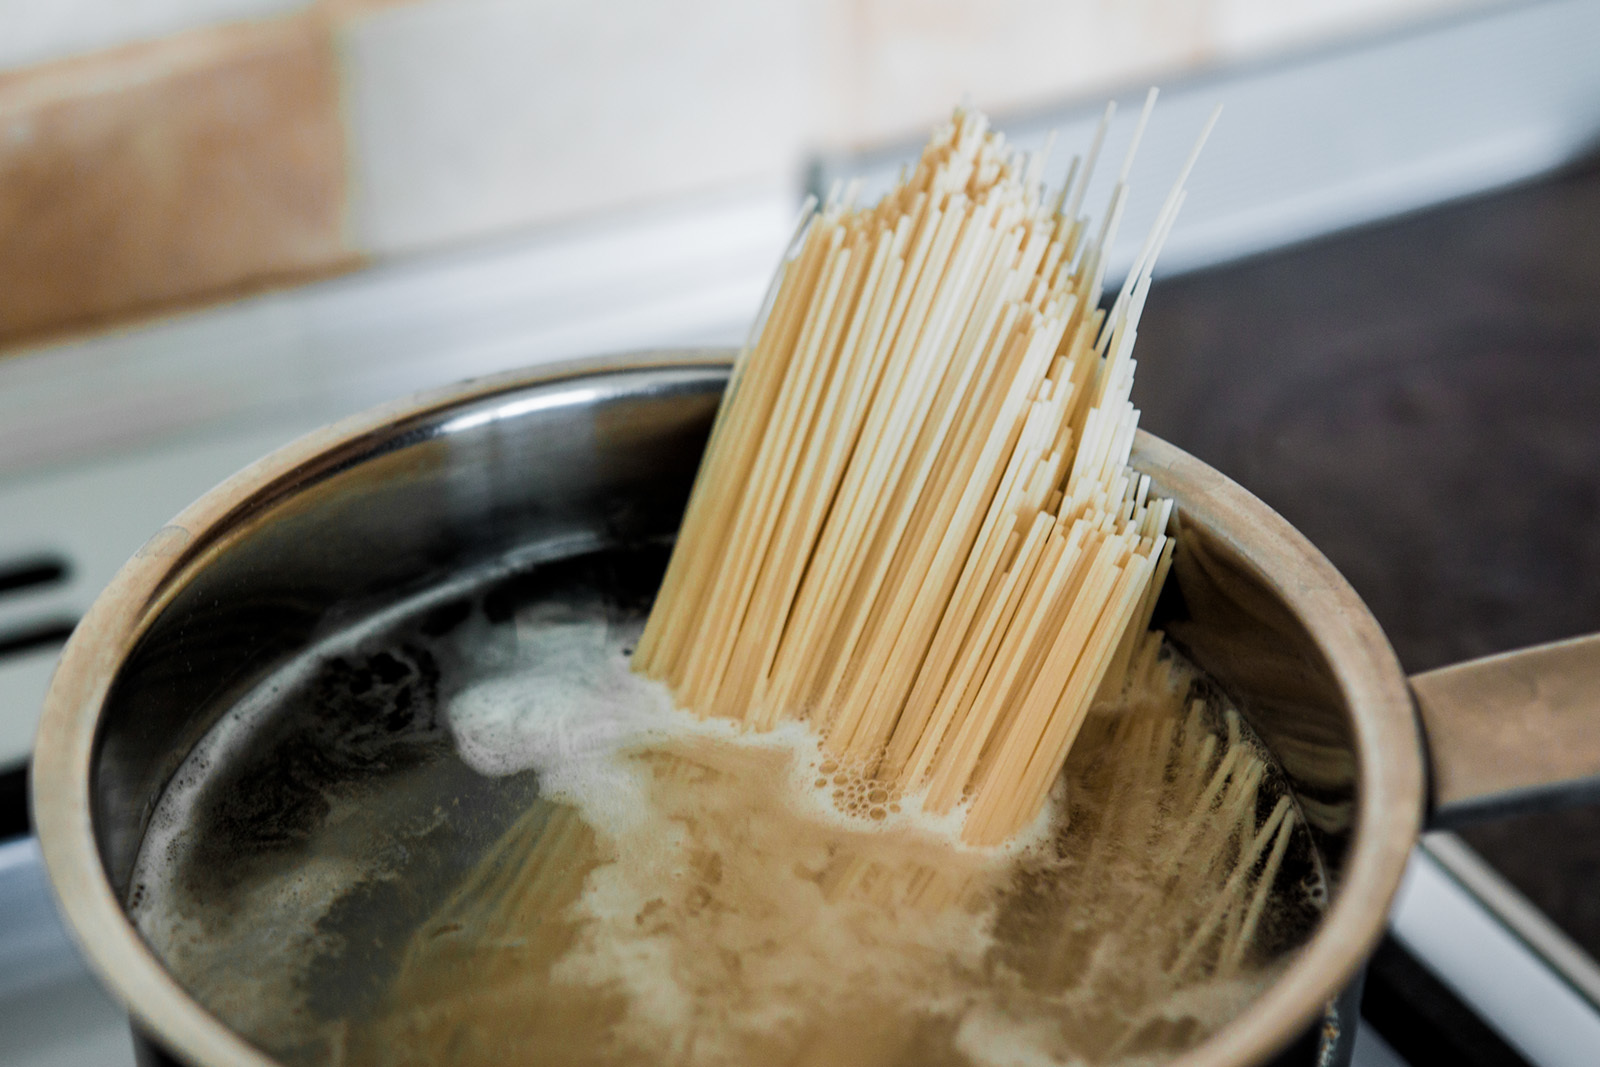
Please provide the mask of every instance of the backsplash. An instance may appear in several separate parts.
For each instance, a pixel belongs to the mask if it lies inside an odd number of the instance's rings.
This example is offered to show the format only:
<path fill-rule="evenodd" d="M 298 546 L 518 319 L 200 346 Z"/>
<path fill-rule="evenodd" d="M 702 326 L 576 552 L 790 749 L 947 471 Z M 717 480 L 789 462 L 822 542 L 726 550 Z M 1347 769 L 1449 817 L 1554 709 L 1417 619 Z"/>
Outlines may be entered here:
<path fill-rule="evenodd" d="M 687 0 L 673 5 L 650 0 L 320 0 L 0 0 L 0 351 L 514 230 L 542 227 L 649 204 L 741 190 L 795 187 L 810 152 L 918 136 L 964 95 L 999 115 L 1377 31 L 1483 4 L 1481 0 L 996 0 Z"/>
<path fill-rule="evenodd" d="M 306 19 L 209 28 L 0 76 L 0 336 L 16 337 L 77 321 L 101 321 L 210 294 L 341 268 L 357 260 L 345 229 L 346 170 L 337 63 L 332 42 Z"/>

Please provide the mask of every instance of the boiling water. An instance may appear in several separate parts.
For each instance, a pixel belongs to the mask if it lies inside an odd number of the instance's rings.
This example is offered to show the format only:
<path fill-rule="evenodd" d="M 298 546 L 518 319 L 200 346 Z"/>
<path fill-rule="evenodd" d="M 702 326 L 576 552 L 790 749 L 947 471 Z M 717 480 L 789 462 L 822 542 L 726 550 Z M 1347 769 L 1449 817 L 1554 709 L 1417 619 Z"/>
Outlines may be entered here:
<path fill-rule="evenodd" d="M 142 933 L 196 998 L 255 1043 L 288 1062 L 344 1064 L 1009 1064 L 1159 1060 L 1198 1042 L 1246 1006 L 1316 923 L 1323 891 L 1315 855 L 1276 774 L 1237 716 L 1180 660 L 1164 657 L 1117 703 L 1091 716 L 1047 812 L 1009 849 L 980 851 L 958 845 L 953 819 L 936 820 L 832 761 L 801 726 L 752 737 L 672 711 L 663 692 L 625 667 L 666 557 L 655 549 L 579 556 L 515 573 L 489 571 L 368 618 L 261 684 L 204 738 L 164 794 L 139 857 L 128 907 Z"/>

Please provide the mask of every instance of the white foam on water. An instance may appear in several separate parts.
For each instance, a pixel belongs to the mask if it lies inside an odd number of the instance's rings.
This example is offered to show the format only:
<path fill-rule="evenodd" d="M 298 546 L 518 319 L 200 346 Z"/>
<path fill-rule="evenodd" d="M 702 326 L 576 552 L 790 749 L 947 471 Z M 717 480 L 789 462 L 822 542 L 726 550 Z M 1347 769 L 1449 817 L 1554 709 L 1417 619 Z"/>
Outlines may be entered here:
<path fill-rule="evenodd" d="M 636 629 L 610 626 L 604 604 L 597 598 L 585 602 L 536 605 L 517 614 L 515 659 L 502 672 L 475 682 L 449 699 L 445 715 L 459 755 L 468 766 L 489 777 L 536 771 L 542 796 L 578 806 L 597 828 L 619 829 L 634 819 L 645 800 L 635 775 L 617 759 L 619 754 L 667 735 L 677 717 L 665 689 L 627 670 L 625 650 Z"/>
<path fill-rule="evenodd" d="M 1023 856 L 1045 844 L 1059 812 L 1059 797 L 1054 797 L 1029 826 L 1002 845 L 978 850 L 959 839 L 970 803 L 965 801 L 943 814 L 926 810 L 921 792 L 894 796 L 869 777 L 839 763 L 803 721 L 788 718 L 767 732 L 747 731 L 731 719 L 701 719 L 677 709 L 667 687 L 631 671 L 627 658 L 641 626 L 611 624 L 603 601 L 536 603 L 516 616 L 517 650 L 498 672 L 457 693 L 448 704 L 447 719 L 461 759 L 482 775 L 501 776 L 532 770 L 539 774 L 541 795 L 577 806 L 595 829 L 613 832 L 632 823 L 645 800 L 637 769 L 627 766 L 626 755 L 673 737 L 696 737 L 788 752 L 793 798 L 813 816 L 854 832 L 916 830 L 948 841 L 952 847 L 998 856 Z"/>

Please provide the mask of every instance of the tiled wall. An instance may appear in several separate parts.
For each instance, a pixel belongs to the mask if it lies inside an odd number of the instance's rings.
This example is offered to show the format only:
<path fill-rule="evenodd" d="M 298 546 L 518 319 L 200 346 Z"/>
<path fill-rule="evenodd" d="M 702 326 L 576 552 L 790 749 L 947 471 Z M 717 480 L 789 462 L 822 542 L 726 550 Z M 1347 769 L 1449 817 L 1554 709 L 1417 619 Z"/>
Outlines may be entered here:
<path fill-rule="evenodd" d="M 0 0 L 0 348 L 358 267 L 367 262 L 673 198 L 793 182 L 807 151 L 914 135 L 965 94 L 990 110 L 1020 109 L 1402 23 L 1475 0 L 634 0 Z"/>

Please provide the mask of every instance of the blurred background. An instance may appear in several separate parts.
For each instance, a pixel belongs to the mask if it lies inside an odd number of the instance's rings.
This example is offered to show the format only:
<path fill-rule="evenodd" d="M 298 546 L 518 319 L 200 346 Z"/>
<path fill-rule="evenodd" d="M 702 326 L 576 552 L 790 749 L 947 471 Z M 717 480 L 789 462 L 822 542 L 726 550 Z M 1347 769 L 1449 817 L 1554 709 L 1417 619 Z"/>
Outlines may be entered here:
<path fill-rule="evenodd" d="M 58 649 L 97 592 L 144 539 L 213 483 L 297 434 L 391 397 L 475 374 L 631 348 L 740 342 L 806 196 L 849 178 L 881 190 L 935 122 L 966 98 L 1026 148 L 1059 131 L 1051 172 L 1058 180 L 1110 98 L 1120 104 L 1107 155 L 1118 159 L 1148 84 L 1164 88 L 1139 160 L 1112 278 L 1125 266 L 1208 112 L 1225 105 L 1163 259 L 1139 344 L 1144 424 L 1242 481 L 1304 530 L 1368 599 L 1408 670 L 1600 629 L 1600 60 L 1600 2 L 1582 0 L 612 0 L 0 0 L 0 840 L 0 1013 L 0 1063 L 128 1063 L 125 1019 L 89 982 L 55 922 L 26 828 L 26 766 L 40 701 Z M 1368 984 L 1366 1065 L 1589 1063 L 1600 1038 L 1600 815 L 1594 808 L 1429 839 Z M 1115 168 L 1103 166 L 1088 202 L 1098 212 Z"/>
<path fill-rule="evenodd" d="M 995 114 L 1016 113 L 1349 39 L 1483 7 L 1481 0 L 1129 0 L 934 0 L 624 0 L 600 4 L 561 0 L 8 0 L 0 4 L 0 344 L 15 352 L 44 339 L 513 233 L 663 205 L 676 199 L 793 186 L 813 154 L 918 137 L 965 94 Z"/>

